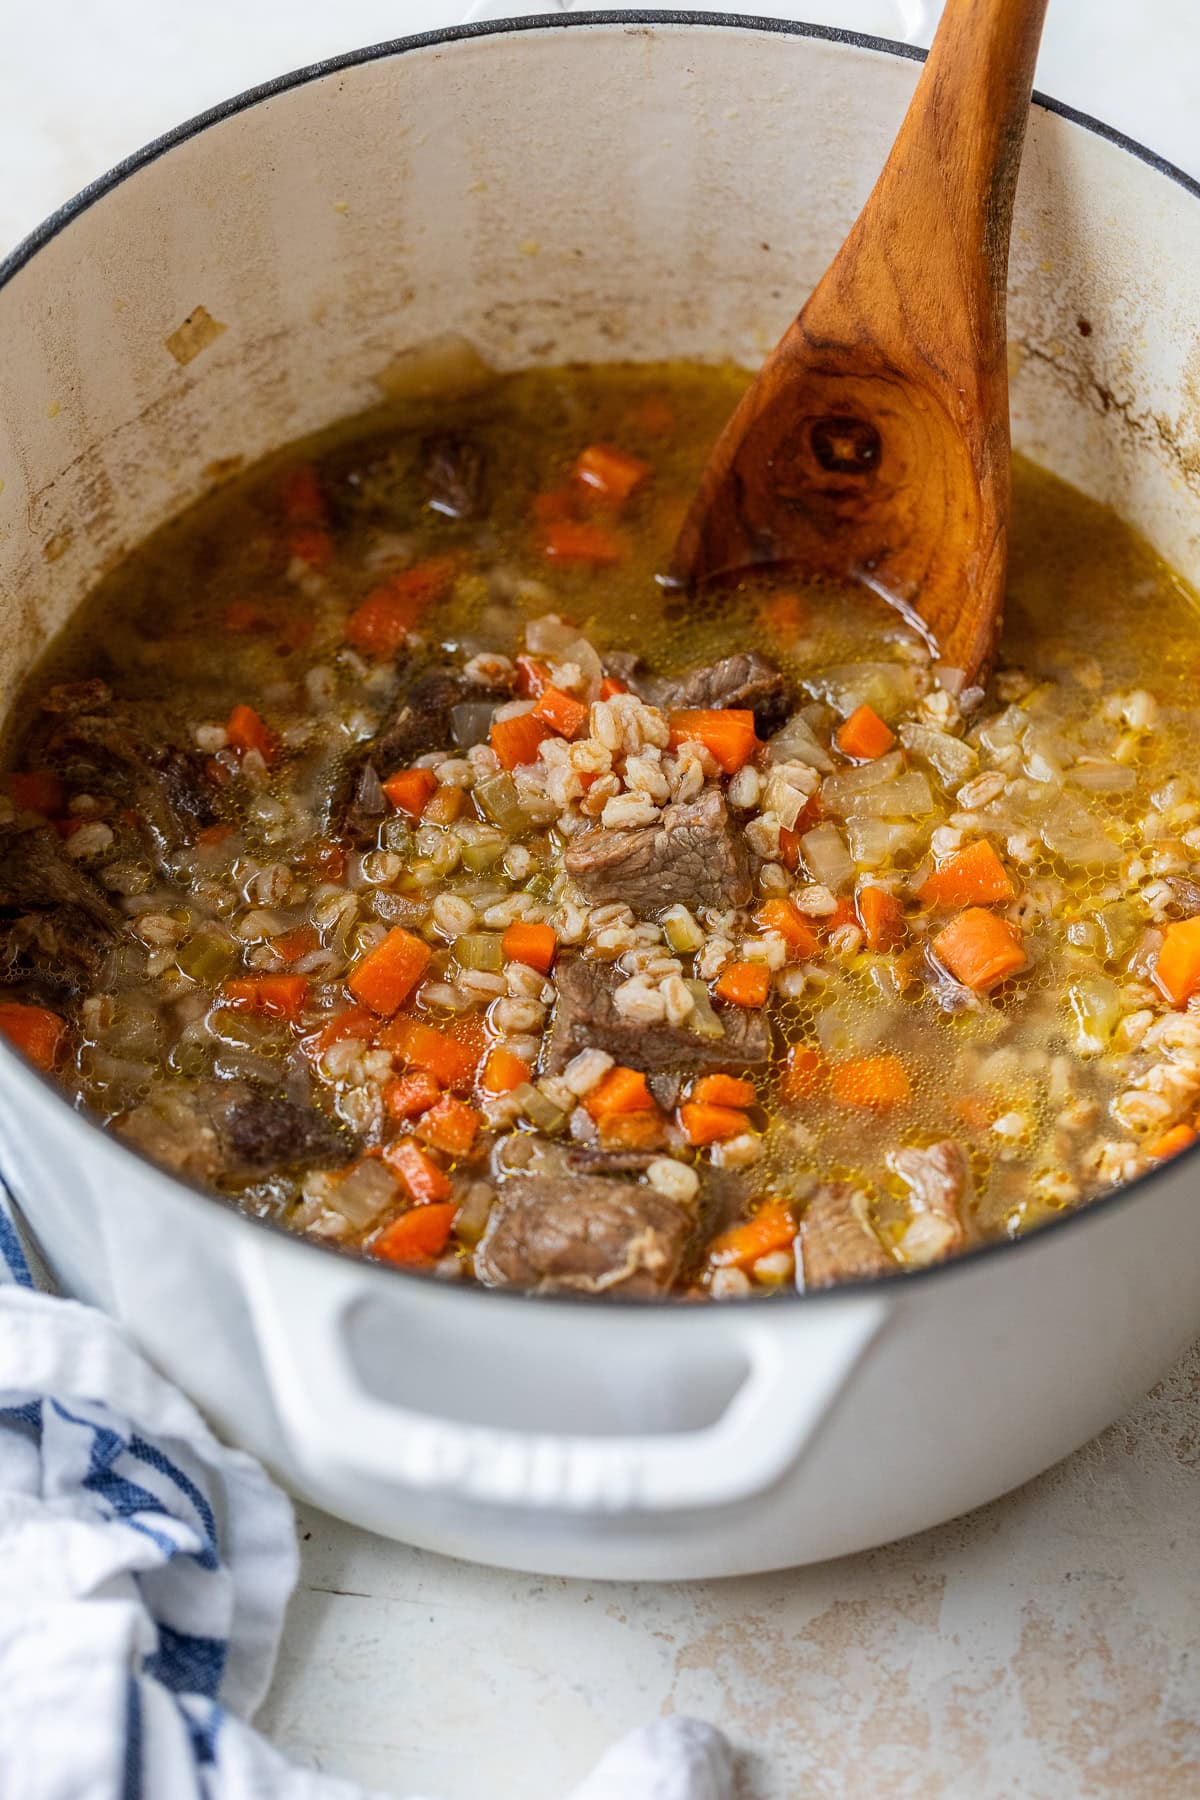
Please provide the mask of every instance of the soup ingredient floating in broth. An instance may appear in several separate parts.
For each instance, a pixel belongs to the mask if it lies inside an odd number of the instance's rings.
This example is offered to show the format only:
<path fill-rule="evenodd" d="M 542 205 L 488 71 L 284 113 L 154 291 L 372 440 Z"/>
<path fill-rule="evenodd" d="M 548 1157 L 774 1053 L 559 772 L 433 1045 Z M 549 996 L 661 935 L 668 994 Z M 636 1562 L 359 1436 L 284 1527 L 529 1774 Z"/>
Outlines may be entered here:
<path fill-rule="evenodd" d="M 446 1279 L 599 1295 L 766 1296 L 921 1269 L 985 1240 L 1020 1234 L 1192 1145 L 1200 1098 L 1200 753 L 1189 721 L 1199 644 L 1190 598 L 1112 518 L 1048 478 L 1022 469 L 1006 661 L 988 687 L 947 693 L 920 636 L 883 603 L 762 573 L 687 604 L 655 583 L 706 443 L 743 380 L 730 371 L 683 366 L 517 374 L 454 403 L 378 414 L 303 447 L 213 496 L 109 576 L 31 681 L 12 732 L 0 827 L 0 1033 L 124 1140 L 235 1204 L 353 1253 Z M 1153 643 L 1137 631 L 1132 592 L 1155 594 Z"/>

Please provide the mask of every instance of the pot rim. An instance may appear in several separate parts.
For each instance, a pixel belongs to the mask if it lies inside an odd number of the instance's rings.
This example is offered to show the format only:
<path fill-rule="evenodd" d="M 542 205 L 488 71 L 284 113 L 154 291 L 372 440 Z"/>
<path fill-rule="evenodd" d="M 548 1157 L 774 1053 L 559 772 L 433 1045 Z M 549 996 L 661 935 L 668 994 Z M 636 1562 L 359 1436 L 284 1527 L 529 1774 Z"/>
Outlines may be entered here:
<path fill-rule="evenodd" d="M 33 258 L 77 218 L 129 177 L 204 131 L 277 96 L 348 69 L 414 51 L 535 31 L 643 27 L 747 31 L 837 44 L 920 63 L 927 51 L 914 45 L 838 27 L 748 14 L 623 9 L 610 11 L 539 14 L 455 26 L 384 41 L 307 64 L 245 90 L 205 110 L 132 152 L 52 212 L 0 261 L 0 289 L 4 288 Z M 721 1303 L 721 1310 L 836 1303 L 886 1291 L 906 1294 L 911 1286 L 963 1276 L 998 1254 L 1008 1258 L 1133 1203 L 1190 1159 L 1199 1169 L 1200 1139 L 1184 1152 L 1079 1208 L 1043 1224 L 1027 1236 L 982 1243 L 943 1263 L 875 1280 L 859 1280 L 822 1290 L 751 1296 Z M 158 1165 L 146 1153 L 128 1144 L 87 1113 L 71 1108 L 58 1084 L 0 1036 L 0 1078 L 7 1069 L 36 1084 L 120 1155 L 132 1157 L 186 1196 L 218 1208 L 235 1229 L 257 1230 L 305 1251 L 345 1261 L 345 1254 L 333 1245 L 298 1236 L 274 1221 L 240 1211 L 230 1200 Z M 471 1304 L 651 1310 L 679 1317 L 706 1317 L 709 1307 L 682 1304 L 668 1296 L 654 1298 L 566 1293 L 546 1294 L 445 1281 L 360 1258 L 363 1282 L 391 1285 L 399 1277 Z M 1122 131 L 1034 89 L 1032 103 L 1126 152 L 1200 201 L 1200 182 Z"/>

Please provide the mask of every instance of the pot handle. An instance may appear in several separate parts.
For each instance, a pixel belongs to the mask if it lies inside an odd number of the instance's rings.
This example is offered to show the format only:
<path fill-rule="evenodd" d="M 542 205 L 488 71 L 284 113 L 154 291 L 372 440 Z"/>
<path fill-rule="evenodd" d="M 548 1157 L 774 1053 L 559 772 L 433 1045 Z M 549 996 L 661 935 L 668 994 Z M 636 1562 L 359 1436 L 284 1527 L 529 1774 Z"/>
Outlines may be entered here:
<path fill-rule="evenodd" d="M 268 1380 L 292 1450 L 318 1479 L 334 1470 L 397 1487 L 441 1492 L 495 1505 L 619 1513 L 710 1508 L 745 1500 L 779 1480 L 805 1448 L 891 1308 L 881 1294 L 856 1295 L 810 1307 L 746 1308 L 735 1351 L 744 1359 L 746 1377 L 719 1418 L 700 1429 L 644 1435 L 578 1436 L 467 1423 L 410 1410 L 370 1393 L 354 1365 L 347 1329 L 351 1313 L 365 1297 L 361 1267 L 301 1250 L 267 1256 L 265 1245 L 243 1242 L 245 1283 Z"/>

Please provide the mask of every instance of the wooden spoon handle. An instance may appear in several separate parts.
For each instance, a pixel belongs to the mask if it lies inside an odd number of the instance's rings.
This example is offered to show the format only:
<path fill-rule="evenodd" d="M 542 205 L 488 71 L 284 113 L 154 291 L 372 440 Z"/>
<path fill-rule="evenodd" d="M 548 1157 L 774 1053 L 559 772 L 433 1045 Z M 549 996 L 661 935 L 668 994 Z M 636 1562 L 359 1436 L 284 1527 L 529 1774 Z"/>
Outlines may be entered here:
<path fill-rule="evenodd" d="M 1036 61 L 1048 0 L 946 0 L 941 22 L 898 138 L 847 244 L 870 245 L 864 273 L 882 256 L 908 295 L 924 287 L 948 328 L 976 319 L 1003 343 L 1006 280 L 1012 213 Z"/>
<path fill-rule="evenodd" d="M 1005 577 L 1010 478 L 1005 323 L 1008 241 L 1036 54 L 1048 0 L 947 0 L 938 33 L 889 159 L 841 251 L 748 390 L 713 452 L 677 543 L 671 574 L 683 586 L 734 574 L 755 563 L 788 562 L 813 575 L 865 581 L 911 612 L 948 664 L 972 679 L 990 665 L 998 635 Z"/>

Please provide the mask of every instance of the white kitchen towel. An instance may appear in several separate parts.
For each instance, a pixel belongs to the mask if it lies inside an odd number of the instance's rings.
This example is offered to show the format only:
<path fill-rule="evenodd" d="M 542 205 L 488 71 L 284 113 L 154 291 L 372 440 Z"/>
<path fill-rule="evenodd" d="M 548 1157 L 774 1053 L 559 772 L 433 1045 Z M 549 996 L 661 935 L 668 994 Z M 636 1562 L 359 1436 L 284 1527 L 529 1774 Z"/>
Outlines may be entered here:
<path fill-rule="evenodd" d="M 114 1322 L 95 1309 L 38 1290 L 0 1184 L 0 1793 L 4 1800 L 383 1800 L 353 1785 L 288 1765 L 248 1723 L 269 1684 L 298 1561 L 291 1504 L 254 1459 L 219 1443 L 190 1402 L 150 1367 Z M 611 1750 L 572 1800 L 731 1800 L 732 1755 L 722 1734 L 700 1721 L 676 1717 L 634 1733 Z"/>

